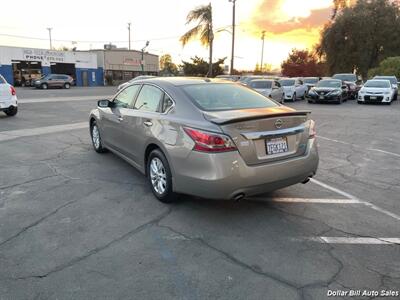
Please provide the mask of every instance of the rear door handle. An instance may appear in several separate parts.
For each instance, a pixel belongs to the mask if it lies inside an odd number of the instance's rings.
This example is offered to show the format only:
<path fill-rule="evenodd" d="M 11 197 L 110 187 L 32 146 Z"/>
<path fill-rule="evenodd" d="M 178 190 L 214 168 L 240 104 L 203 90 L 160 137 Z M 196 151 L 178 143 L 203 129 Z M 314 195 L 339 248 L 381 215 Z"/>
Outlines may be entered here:
<path fill-rule="evenodd" d="M 150 127 L 154 124 L 150 121 L 145 121 L 143 124 L 148 127 Z"/>

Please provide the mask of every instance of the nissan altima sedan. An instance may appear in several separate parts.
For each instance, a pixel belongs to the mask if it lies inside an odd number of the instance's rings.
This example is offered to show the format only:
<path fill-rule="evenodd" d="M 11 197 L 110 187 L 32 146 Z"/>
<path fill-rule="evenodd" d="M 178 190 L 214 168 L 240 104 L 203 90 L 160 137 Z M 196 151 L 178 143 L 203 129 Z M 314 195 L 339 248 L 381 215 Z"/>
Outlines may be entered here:
<path fill-rule="evenodd" d="M 316 173 L 319 159 L 315 137 L 315 125 L 308 111 L 298 111 L 279 104 L 256 92 L 239 84 L 217 80 L 193 78 L 156 78 L 135 82 L 117 93 L 111 100 L 99 100 L 97 108 L 90 113 L 89 123 L 92 141 L 95 151 L 100 153 L 109 150 L 121 157 L 145 175 L 156 198 L 163 202 L 172 202 L 179 193 L 214 199 L 237 199 L 263 193 L 307 181 Z"/>

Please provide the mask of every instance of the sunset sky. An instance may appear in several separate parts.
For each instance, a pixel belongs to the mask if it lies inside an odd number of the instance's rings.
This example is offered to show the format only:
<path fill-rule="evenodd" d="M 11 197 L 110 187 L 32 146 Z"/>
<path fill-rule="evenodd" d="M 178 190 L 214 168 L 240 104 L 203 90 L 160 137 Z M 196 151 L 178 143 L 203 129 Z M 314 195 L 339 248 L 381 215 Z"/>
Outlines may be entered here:
<path fill-rule="evenodd" d="M 134 0 L 115 0 L 111 2 L 89 1 L 68 0 L 68 4 L 58 7 L 55 1 L 43 0 L 37 5 L 31 1 L 22 0 L 18 1 L 7 1 L 1 5 L 3 11 L 16 13 L 3 13 L 0 19 L 0 45 L 45 48 L 49 47 L 47 27 L 52 27 L 53 47 L 63 46 L 72 47 L 72 41 L 76 41 L 78 50 L 102 48 L 104 43 L 111 42 L 119 47 L 128 47 L 127 23 L 132 22 L 132 49 L 142 49 L 146 40 L 150 40 L 149 51 L 159 55 L 170 53 L 177 64 L 195 55 L 207 58 L 208 50 L 195 41 L 182 48 L 178 37 L 191 27 L 185 25 L 187 13 L 195 7 L 210 2 L 199 0 L 148 0 L 144 1 Z M 310 48 L 318 41 L 320 28 L 330 18 L 332 0 L 237 0 L 237 30 L 235 67 L 239 69 L 254 69 L 255 65 L 261 61 L 261 31 L 266 30 L 264 61 L 277 68 L 292 48 Z M 215 29 L 229 28 L 231 22 L 232 4 L 227 0 L 212 0 Z M 223 31 L 216 34 L 214 59 L 228 57 L 225 63 L 229 64 L 231 47 L 231 36 L 229 32 Z M 5 35 L 13 35 L 38 38 L 32 39 L 11 37 Z"/>

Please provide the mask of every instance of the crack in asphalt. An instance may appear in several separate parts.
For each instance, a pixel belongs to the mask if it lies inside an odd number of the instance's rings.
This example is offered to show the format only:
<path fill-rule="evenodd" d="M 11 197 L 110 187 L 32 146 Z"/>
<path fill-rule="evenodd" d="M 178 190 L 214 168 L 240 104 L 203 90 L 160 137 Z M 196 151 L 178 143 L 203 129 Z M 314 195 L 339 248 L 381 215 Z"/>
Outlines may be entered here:
<path fill-rule="evenodd" d="M 12 188 L 27 184 L 34 182 L 40 181 L 46 179 L 60 176 L 56 174 L 52 174 L 54 175 L 50 175 L 38 178 L 32 179 L 27 181 L 14 184 L 6 186 L 0 186 L 0 190 L 3 190 Z"/>
<path fill-rule="evenodd" d="M 34 222 L 23 228 L 18 232 L 12 236 L 1 242 L 0 243 L 0 247 L 20 236 L 22 234 L 28 230 L 38 225 L 50 217 L 54 215 L 59 211 L 64 208 L 78 201 L 79 200 L 72 200 L 74 201 L 70 201 L 60 206 L 51 212 L 40 218 Z"/>
<path fill-rule="evenodd" d="M 198 237 L 193 237 L 179 231 L 167 225 L 162 225 L 158 223 L 156 225 L 159 227 L 164 228 L 188 240 L 193 241 L 197 241 L 208 248 L 219 253 L 229 261 L 235 265 L 248 270 L 255 274 L 263 276 L 268 278 L 286 287 L 296 291 L 300 296 L 299 289 L 300 287 L 295 283 L 285 279 L 275 274 L 263 271 L 261 268 L 256 268 L 253 266 L 247 264 L 229 253 L 210 244 L 202 238 Z"/>
<path fill-rule="evenodd" d="M 38 279 L 42 279 L 47 277 L 51 275 L 62 271 L 100 252 L 121 241 L 129 237 L 141 232 L 146 229 L 156 224 L 171 213 L 173 209 L 168 209 L 168 210 L 151 220 L 118 237 L 103 245 L 90 250 L 85 254 L 81 256 L 78 256 L 69 261 L 59 265 L 44 274 L 34 275 L 16 277 L 2 278 L 8 280 L 17 280 Z"/>

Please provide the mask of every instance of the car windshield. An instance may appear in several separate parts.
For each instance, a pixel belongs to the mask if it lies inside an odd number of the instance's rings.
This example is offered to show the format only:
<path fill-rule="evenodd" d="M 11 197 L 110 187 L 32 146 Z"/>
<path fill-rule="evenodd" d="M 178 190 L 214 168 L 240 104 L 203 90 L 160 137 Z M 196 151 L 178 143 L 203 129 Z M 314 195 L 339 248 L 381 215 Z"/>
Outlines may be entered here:
<path fill-rule="evenodd" d="M 306 84 L 315 84 L 317 83 L 319 79 L 317 78 L 304 78 L 303 82 Z"/>
<path fill-rule="evenodd" d="M 280 82 L 282 86 L 294 86 L 295 84 L 295 80 L 291 80 L 289 79 L 287 80 L 282 80 L 278 81 Z"/>
<path fill-rule="evenodd" d="M 316 87 L 333 88 L 340 88 L 342 84 L 341 85 L 341 81 L 337 80 L 320 80 L 316 86 Z"/>
<path fill-rule="evenodd" d="M 272 86 L 272 82 L 270 81 L 253 81 L 249 83 L 252 88 L 259 89 L 271 89 Z"/>
<path fill-rule="evenodd" d="M 364 86 L 366 87 L 375 88 L 390 88 L 390 82 L 387 80 L 369 80 L 371 81 L 367 81 Z"/>
<path fill-rule="evenodd" d="M 235 84 L 228 84 L 222 83 L 220 84 L 199 84 L 183 86 L 183 89 L 194 102 L 198 106 L 205 111 L 219 111 L 243 109 L 262 108 L 275 107 L 279 105 L 256 92 L 248 88 Z"/>
<path fill-rule="evenodd" d="M 332 77 L 334 79 L 336 79 L 344 81 L 356 82 L 357 80 L 357 76 L 354 74 L 337 74 Z"/>
<path fill-rule="evenodd" d="M 384 80 L 388 80 L 392 83 L 390 84 L 397 85 L 397 79 L 394 77 L 387 77 L 381 76 L 377 76 L 373 78 L 375 79 Z"/>

